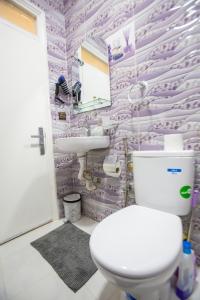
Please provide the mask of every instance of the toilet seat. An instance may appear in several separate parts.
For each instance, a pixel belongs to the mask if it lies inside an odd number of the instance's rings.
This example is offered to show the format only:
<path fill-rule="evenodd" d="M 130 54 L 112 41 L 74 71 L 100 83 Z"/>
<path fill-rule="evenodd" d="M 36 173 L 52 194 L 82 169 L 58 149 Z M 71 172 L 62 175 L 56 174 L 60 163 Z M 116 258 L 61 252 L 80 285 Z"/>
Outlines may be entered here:
<path fill-rule="evenodd" d="M 180 255 L 182 248 L 182 226 L 180 218 L 174 215 L 153 209 L 148 208 L 135 205 L 132 205 L 117 212 L 103 220 L 94 230 L 90 240 L 90 247 L 91 253 L 94 259 L 102 268 L 115 275 L 132 279 L 146 279 L 157 276 L 174 265 Z"/>

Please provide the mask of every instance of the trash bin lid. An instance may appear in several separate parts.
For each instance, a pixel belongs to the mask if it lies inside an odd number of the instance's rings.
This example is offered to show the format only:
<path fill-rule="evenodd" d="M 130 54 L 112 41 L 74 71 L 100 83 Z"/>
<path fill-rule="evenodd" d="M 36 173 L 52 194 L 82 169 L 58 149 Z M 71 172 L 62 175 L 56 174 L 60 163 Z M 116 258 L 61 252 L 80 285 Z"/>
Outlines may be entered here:
<path fill-rule="evenodd" d="M 64 202 L 71 203 L 77 202 L 81 200 L 81 195 L 78 193 L 74 193 L 72 194 L 66 195 L 63 200 Z"/>

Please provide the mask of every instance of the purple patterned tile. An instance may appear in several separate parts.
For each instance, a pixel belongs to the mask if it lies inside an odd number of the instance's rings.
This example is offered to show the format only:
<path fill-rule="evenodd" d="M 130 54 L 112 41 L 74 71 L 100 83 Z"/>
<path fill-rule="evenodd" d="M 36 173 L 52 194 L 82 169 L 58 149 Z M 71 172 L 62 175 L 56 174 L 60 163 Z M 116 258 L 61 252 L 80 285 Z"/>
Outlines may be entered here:
<path fill-rule="evenodd" d="M 128 138 L 128 150 L 131 151 L 139 148 L 145 150 L 163 149 L 163 134 L 183 132 L 185 148 L 200 151 L 200 140 L 199 136 L 200 122 L 199 108 L 200 104 L 199 74 L 197 70 L 200 64 L 199 49 L 200 44 L 199 31 L 199 7 L 195 1 L 174 0 L 164 1 L 143 0 L 125 1 L 92 1 L 70 0 L 65 2 L 67 58 L 73 54 L 87 36 L 93 36 L 98 35 L 106 38 L 131 22 L 135 24 L 136 48 L 136 54 L 111 67 L 111 94 L 113 103 L 111 107 L 97 111 L 80 114 L 71 117 L 71 124 L 73 128 L 81 128 L 87 122 L 94 124 L 102 116 L 110 116 L 111 119 L 119 122 L 118 129 L 112 132 L 110 153 L 121 155 L 125 152 L 123 138 Z M 89 166 L 97 176 L 101 177 L 101 184 L 95 192 L 89 192 L 77 181 L 78 164 L 74 162 L 72 166 L 74 173 L 73 190 L 77 189 L 83 193 L 83 210 L 85 214 L 95 219 L 100 220 L 114 211 L 125 205 L 125 195 L 121 192 L 126 186 L 123 176 L 110 180 L 102 171 L 102 163 L 105 154 L 99 159 L 90 157 Z M 129 87 L 138 80 L 144 80 L 148 82 L 149 90 L 144 100 L 136 99 L 135 103 L 130 104 L 127 98 Z M 200 262 L 200 236 L 197 225 L 194 225 L 193 240 L 198 255 L 198 262 Z M 200 188 L 200 169 L 198 160 L 195 185 Z M 195 214 L 194 224 L 200 222 L 199 215 Z M 186 230 L 190 221 L 184 220 Z M 125 169 L 125 162 L 123 157 L 122 164 Z M 140 124 L 140 132 L 138 132 L 138 124 Z"/>
<path fill-rule="evenodd" d="M 58 198 L 73 191 L 81 192 L 83 196 L 83 212 L 94 219 L 99 221 L 116 210 L 134 202 L 134 198 L 129 197 L 126 202 L 125 196 L 126 182 L 125 161 L 124 157 L 125 149 L 124 139 L 127 139 L 128 151 L 140 149 L 147 150 L 163 149 L 163 135 L 171 133 L 183 133 L 185 149 L 194 149 L 196 153 L 200 153 L 200 103 L 199 72 L 200 58 L 198 50 L 200 46 L 199 23 L 200 10 L 197 1 L 179 0 L 160 1 L 148 0 L 127 0 L 123 1 L 115 0 L 97 0 L 55 0 L 30 0 L 45 11 L 47 31 L 51 112 L 52 112 L 53 138 L 70 136 L 85 135 L 84 126 L 98 123 L 102 116 L 106 116 L 119 123 L 118 128 L 110 131 L 111 137 L 111 148 L 106 151 L 98 151 L 98 157 L 92 151 L 89 155 L 88 166 L 101 181 L 96 191 L 92 192 L 87 191 L 84 184 L 77 179 L 79 165 L 74 155 L 64 155 L 55 153 L 55 162 L 58 194 Z M 111 67 L 111 87 L 112 107 L 75 115 L 71 112 L 70 99 L 66 97 L 67 106 L 59 107 L 54 104 L 54 90 L 58 75 L 63 74 L 71 84 L 71 57 L 87 36 L 99 36 L 106 38 L 132 22 L 135 27 L 136 50 L 135 55 L 130 56 Z M 110 178 L 103 173 L 102 162 L 108 153 L 118 155 L 123 169 L 120 178 Z M 143 100 L 135 98 L 135 102 L 130 104 L 127 97 L 130 86 L 139 80 L 144 80 L 148 82 L 148 92 Z M 200 202 L 194 213 L 192 224 L 192 241 L 200 262 L 200 219 L 199 214 Z M 195 187 L 200 189 L 200 158 L 196 162 L 196 176 Z M 67 122 L 59 121 L 57 112 L 61 109 L 66 112 Z M 187 230 L 189 223 L 189 218 L 184 218 L 184 229 Z M 62 201 L 59 201 L 60 215 L 63 215 Z M 128 175 L 128 180 L 132 182 L 132 177 Z"/>

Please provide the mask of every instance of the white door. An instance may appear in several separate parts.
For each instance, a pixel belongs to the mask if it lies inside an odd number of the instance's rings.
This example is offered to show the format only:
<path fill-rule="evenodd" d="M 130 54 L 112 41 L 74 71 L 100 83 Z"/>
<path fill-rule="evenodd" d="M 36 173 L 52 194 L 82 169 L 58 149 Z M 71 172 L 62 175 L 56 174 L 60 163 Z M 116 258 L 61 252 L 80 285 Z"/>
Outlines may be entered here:
<path fill-rule="evenodd" d="M 45 26 L 44 17 L 40 11 L 36 19 L 37 25 L 37 33 L 33 34 L 0 17 L 0 244 L 10 239 L 30 230 L 50 221 L 53 217 L 53 203 L 56 203 L 55 198 L 55 186 L 53 160 L 49 97 L 48 92 L 48 79 L 46 47 L 44 31 Z M 31 138 L 31 135 L 37 135 L 39 126 L 43 128 L 45 136 L 45 155 L 40 155 L 39 138 Z"/>

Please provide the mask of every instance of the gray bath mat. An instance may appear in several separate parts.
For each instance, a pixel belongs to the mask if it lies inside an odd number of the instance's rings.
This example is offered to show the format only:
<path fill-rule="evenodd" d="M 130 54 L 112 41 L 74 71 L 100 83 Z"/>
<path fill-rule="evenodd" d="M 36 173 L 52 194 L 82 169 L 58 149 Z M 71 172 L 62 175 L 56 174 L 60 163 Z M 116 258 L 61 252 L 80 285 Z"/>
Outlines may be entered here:
<path fill-rule="evenodd" d="M 38 250 L 45 260 L 49 262 L 49 263 L 69 288 L 76 292 L 84 285 L 97 270 L 91 258 L 89 247 L 89 243 L 90 235 L 77 228 L 77 227 L 70 223 L 65 223 L 65 224 L 56 229 L 52 231 L 46 235 L 31 243 L 34 248 Z"/>

